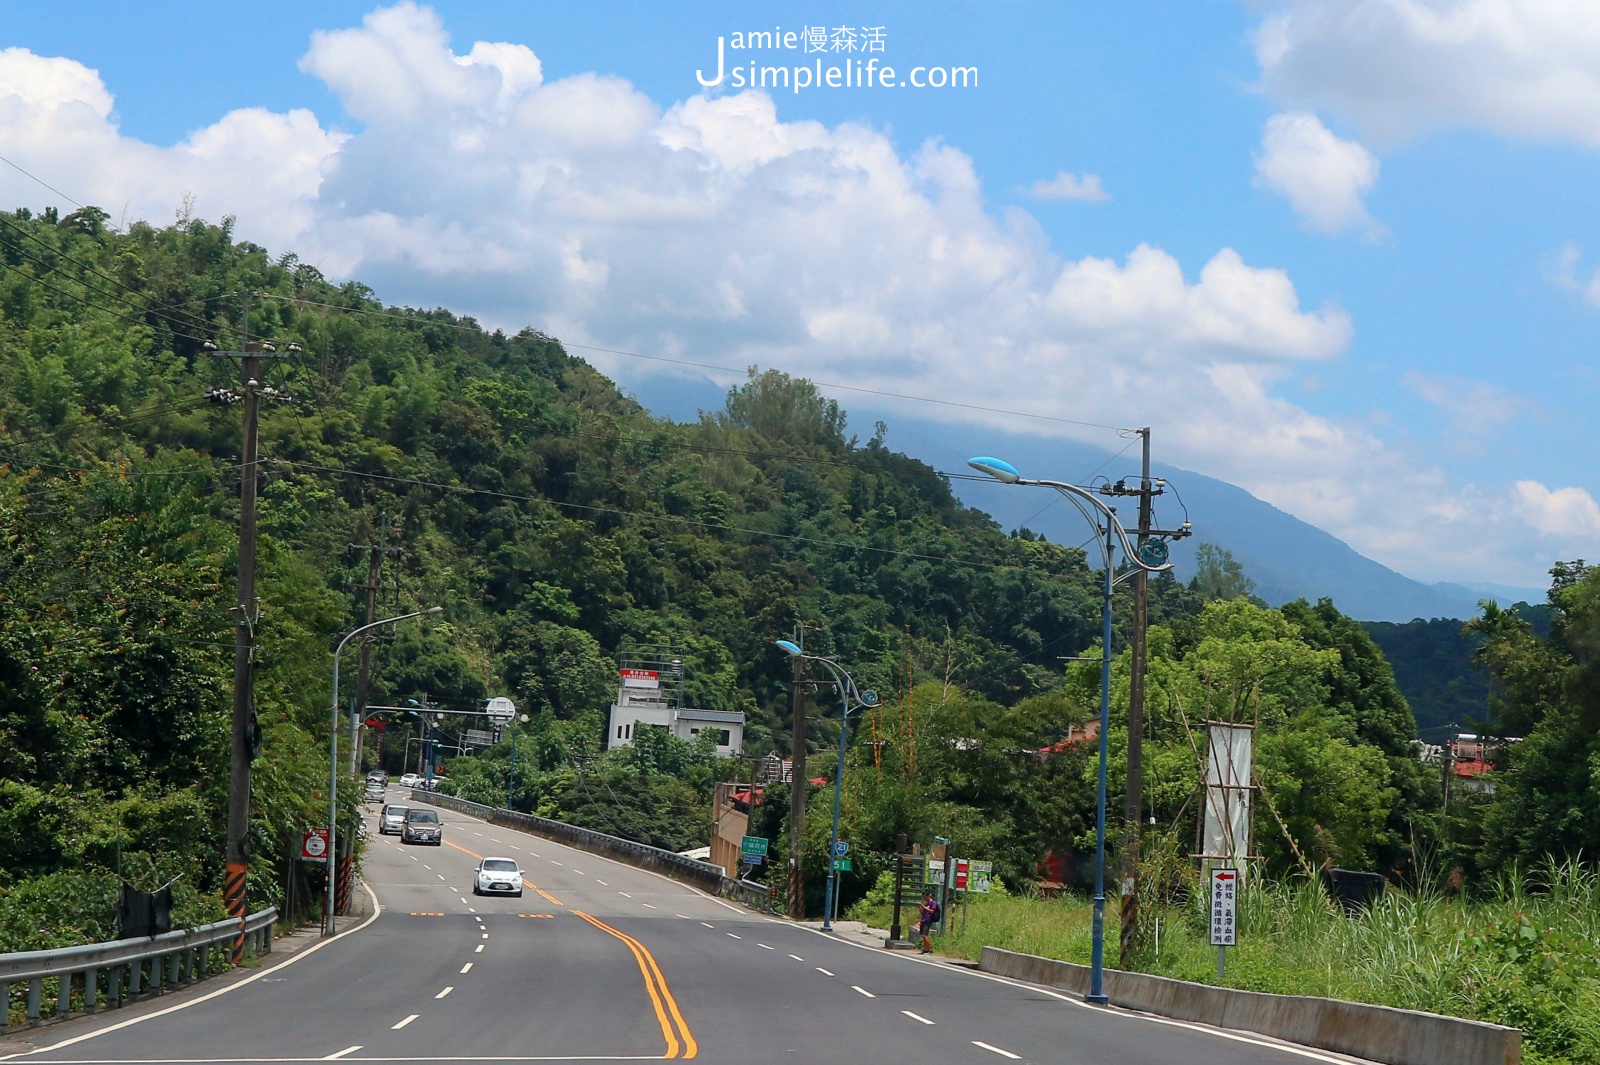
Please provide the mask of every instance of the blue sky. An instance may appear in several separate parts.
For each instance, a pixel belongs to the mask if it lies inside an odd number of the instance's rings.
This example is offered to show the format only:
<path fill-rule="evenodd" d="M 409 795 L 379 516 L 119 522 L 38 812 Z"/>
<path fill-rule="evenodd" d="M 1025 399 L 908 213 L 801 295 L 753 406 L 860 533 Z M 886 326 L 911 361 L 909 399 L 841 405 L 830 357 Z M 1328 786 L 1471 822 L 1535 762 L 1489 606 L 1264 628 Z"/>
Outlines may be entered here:
<path fill-rule="evenodd" d="M 1232 481 L 1419 579 L 1539 584 L 1551 560 L 1593 554 L 1600 523 L 1593 455 L 1600 299 L 1596 151 L 1600 146 L 1600 17 L 1551 0 L 1269 0 L 1190 3 L 634 4 L 440 3 L 425 7 L 330 3 L 14 6 L 0 30 L 0 153 L 81 201 L 164 223 L 189 191 L 200 216 L 237 215 L 240 235 L 370 283 L 392 301 L 448 305 L 513 329 L 529 322 L 570 340 L 728 366 L 760 362 L 834 381 L 1084 421 L 1153 426 L 1161 458 Z M 883 27 L 882 64 L 978 68 L 976 88 L 702 90 L 694 73 L 713 69 L 719 35 L 814 26 Z M 2 167 L 3 206 L 48 204 L 53 195 Z M 1112 445 L 1103 431 L 1040 419 L 1036 429 Z M 637 383 L 640 363 L 595 356 L 601 366 Z M 767 63 L 812 65 L 818 55 L 758 52 Z"/>

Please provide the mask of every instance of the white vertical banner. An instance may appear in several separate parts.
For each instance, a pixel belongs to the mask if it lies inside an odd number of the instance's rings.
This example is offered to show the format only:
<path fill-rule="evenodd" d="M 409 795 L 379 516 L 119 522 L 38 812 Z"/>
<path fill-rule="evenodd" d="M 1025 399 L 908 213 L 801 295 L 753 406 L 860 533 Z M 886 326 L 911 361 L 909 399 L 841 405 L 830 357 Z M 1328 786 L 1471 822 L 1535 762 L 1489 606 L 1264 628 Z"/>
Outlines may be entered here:
<path fill-rule="evenodd" d="M 1202 856 L 1211 863 L 1225 865 L 1237 870 L 1242 881 L 1251 840 L 1252 810 L 1253 731 L 1249 726 L 1209 725 Z"/>

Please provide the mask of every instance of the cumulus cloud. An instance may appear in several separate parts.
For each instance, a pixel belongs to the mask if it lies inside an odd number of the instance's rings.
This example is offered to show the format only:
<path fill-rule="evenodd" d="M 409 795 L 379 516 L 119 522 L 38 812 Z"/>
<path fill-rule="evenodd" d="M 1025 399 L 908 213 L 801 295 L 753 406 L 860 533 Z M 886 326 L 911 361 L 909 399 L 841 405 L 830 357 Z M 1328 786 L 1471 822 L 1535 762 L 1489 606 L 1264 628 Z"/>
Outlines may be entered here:
<path fill-rule="evenodd" d="M 1521 480 L 1514 485 L 1513 497 L 1518 513 L 1530 525 L 1541 532 L 1555 536 L 1592 538 L 1600 534 L 1600 506 L 1586 490 L 1578 487 L 1568 487 L 1552 490 L 1535 480 Z"/>
<path fill-rule="evenodd" d="M 1044 199 L 1065 199 L 1092 202 L 1103 202 L 1111 199 L 1103 189 L 1099 175 L 1086 173 L 1081 176 L 1062 170 L 1053 178 L 1036 182 L 1028 191 L 1033 197 Z"/>
<path fill-rule="evenodd" d="M 1333 234 L 1356 226 L 1375 236 L 1382 229 L 1368 214 L 1362 200 L 1376 182 L 1380 164 L 1374 155 L 1359 143 L 1337 137 L 1312 113 L 1297 112 L 1274 115 L 1265 124 L 1261 151 L 1255 159 L 1256 184 L 1284 196 L 1312 229 Z"/>
<path fill-rule="evenodd" d="M 1546 275 L 1561 288 L 1581 296 L 1590 305 L 1600 307 L 1600 269 L 1589 268 L 1587 278 L 1580 273 L 1581 254 L 1575 244 L 1569 242 L 1546 259 Z"/>
<path fill-rule="evenodd" d="M 1600 5 L 1584 0 L 1277 0 L 1255 33 L 1255 48 L 1268 90 L 1277 98 L 1347 117 L 1374 138 L 1390 143 L 1434 128 L 1465 124 L 1520 138 L 1569 141 L 1600 147 Z"/>
<path fill-rule="evenodd" d="M 1480 452 L 1501 426 L 1533 410 L 1533 405 L 1527 400 L 1492 382 L 1445 374 L 1429 374 L 1412 371 L 1403 376 L 1402 382 L 1421 398 L 1434 405 L 1447 420 L 1446 443 L 1464 455 Z"/>
<path fill-rule="evenodd" d="M 190 190 L 204 215 L 237 214 L 240 235 L 317 264 L 333 277 L 359 277 L 392 301 L 451 307 L 512 330 L 529 323 L 569 341 L 736 366 L 759 363 L 846 384 L 1110 424 L 1159 426 L 1164 457 L 1233 481 L 1400 567 L 1436 556 L 1440 528 L 1490 554 L 1498 540 L 1475 539 L 1480 500 L 1361 429 L 1305 411 L 1279 394 L 1289 376 L 1346 350 L 1353 324 L 1338 306 L 1307 303 L 1287 273 L 1222 247 L 1197 264 L 1145 243 L 1119 256 L 1061 260 L 1025 211 L 993 212 L 968 155 L 935 139 L 903 154 L 883 132 L 861 124 L 782 121 L 766 93 L 691 97 L 663 108 L 623 79 L 593 72 L 547 81 L 536 53 L 521 44 L 478 42 L 458 53 L 435 12 L 409 3 L 373 12 L 357 27 L 315 34 L 301 66 L 329 86 L 361 128 L 349 135 L 322 128 L 308 112 L 233 111 L 171 148 L 141 143 L 116 129 L 112 96 L 95 72 L 71 60 L 0 51 L 0 141 L 19 164 L 111 209 L 162 222 Z M 0 197 L 37 205 L 42 193 L 12 172 L 0 172 Z M 1395 509 L 1396 491 L 1417 503 Z"/>

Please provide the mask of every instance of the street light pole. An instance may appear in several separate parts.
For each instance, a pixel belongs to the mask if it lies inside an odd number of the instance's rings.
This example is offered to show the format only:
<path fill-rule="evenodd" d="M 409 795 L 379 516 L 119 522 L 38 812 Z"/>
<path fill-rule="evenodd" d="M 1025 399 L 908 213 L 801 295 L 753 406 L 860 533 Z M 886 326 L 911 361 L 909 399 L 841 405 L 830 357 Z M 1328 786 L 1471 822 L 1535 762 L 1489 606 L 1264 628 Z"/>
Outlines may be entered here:
<path fill-rule="evenodd" d="M 1165 556 L 1165 545 L 1155 540 L 1161 550 L 1135 549 L 1113 508 L 1100 501 L 1089 490 L 1064 482 L 1022 478 L 1018 470 L 1006 461 L 991 457 L 970 458 L 968 465 L 1005 483 L 1053 488 L 1068 499 L 1095 529 L 1102 553 L 1105 577 L 1102 613 L 1101 699 L 1097 783 L 1095 889 L 1092 935 L 1091 986 L 1085 1000 L 1100 1005 L 1109 1001 L 1103 990 L 1105 842 L 1113 590 L 1121 578 L 1115 577 L 1115 548 L 1120 544 L 1125 560 L 1134 567 L 1127 576 L 1135 572 L 1158 572 L 1172 568 Z M 1097 535 L 1104 530 L 1103 542 Z"/>
<path fill-rule="evenodd" d="M 852 698 L 860 707 L 873 707 L 879 703 L 878 696 L 872 690 L 858 691 L 851 675 L 827 658 L 805 654 L 797 644 L 787 640 L 779 640 L 775 643 L 796 662 L 811 661 L 822 664 L 833 677 L 841 693 L 841 720 L 838 759 L 835 775 L 835 792 L 830 840 L 827 857 L 828 862 L 822 931 L 832 931 L 833 910 L 836 899 L 836 867 L 842 797 L 842 782 L 845 766 L 848 719 Z"/>
<path fill-rule="evenodd" d="M 334 889 L 336 877 L 335 861 L 337 834 L 338 755 L 339 715 L 339 668 L 342 651 L 351 639 L 373 629 L 412 618 L 442 613 L 443 607 L 435 606 L 426 609 L 365 624 L 346 634 L 337 645 L 333 655 L 330 725 L 330 759 L 329 836 L 327 852 L 327 875 L 325 907 L 326 917 L 324 935 L 332 935 L 334 931 Z"/>
<path fill-rule="evenodd" d="M 511 755 L 510 770 L 508 778 L 508 787 L 507 810 L 514 809 L 513 800 L 516 765 L 516 726 L 518 722 L 526 723 L 529 719 L 529 715 L 521 714 L 508 725 L 511 736 Z"/>

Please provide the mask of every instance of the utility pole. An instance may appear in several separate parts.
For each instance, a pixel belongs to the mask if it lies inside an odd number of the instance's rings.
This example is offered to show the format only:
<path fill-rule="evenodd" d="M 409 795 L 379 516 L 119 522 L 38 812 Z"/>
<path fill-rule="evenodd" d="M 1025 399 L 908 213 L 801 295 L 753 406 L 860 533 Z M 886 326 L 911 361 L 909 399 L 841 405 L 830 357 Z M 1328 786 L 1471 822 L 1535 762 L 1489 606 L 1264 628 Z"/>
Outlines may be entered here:
<path fill-rule="evenodd" d="M 360 723 L 365 720 L 370 691 L 370 672 L 371 648 L 375 635 L 369 634 L 363 638 L 360 649 L 355 710 L 352 715 L 350 743 L 351 755 L 350 771 L 353 776 L 359 772 L 361 738 Z M 375 620 L 376 596 L 381 587 L 379 580 L 383 556 L 401 550 L 387 546 L 387 515 L 379 513 L 377 544 L 349 544 L 351 549 L 369 551 L 368 571 L 366 583 L 358 586 L 365 591 L 365 610 L 364 623 L 369 625 Z"/>
<path fill-rule="evenodd" d="M 241 295 L 241 380 L 243 403 L 243 430 L 239 534 L 236 581 L 234 681 L 227 816 L 224 896 L 228 913 L 241 924 L 231 952 L 234 965 L 242 959 L 244 935 L 243 924 L 247 911 L 248 840 L 252 752 L 256 733 L 253 705 L 253 660 L 256 613 L 255 585 L 257 468 L 260 360 L 259 345 L 249 341 L 249 301 L 247 292 Z"/>
<path fill-rule="evenodd" d="M 805 918 L 804 884 L 802 862 L 802 851 L 807 793 L 807 781 L 805 773 L 806 751 L 806 708 L 804 684 L 804 660 L 797 656 L 791 658 L 793 719 L 791 749 L 791 800 L 789 834 L 789 916 L 797 921 Z M 795 643 L 803 648 L 803 626 L 796 624 Z"/>
<path fill-rule="evenodd" d="M 213 356 L 240 358 L 241 394 L 224 389 L 210 389 L 206 397 L 221 404 L 243 403 L 239 537 L 237 556 L 235 622 L 235 656 L 225 858 L 224 901 L 230 916 L 241 922 L 230 953 L 236 965 L 242 958 L 244 943 L 243 921 L 248 912 L 247 879 L 250 854 L 248 837 L 251 790 L 251 764 L 259 750 L 260 732 L 253 703 L 254 631 L 259 613 L 255 590 L 259 406 L 261 397 L 292 400 L 287 394 L 261 384 L 261 363 L 264 358 L 292 357 L 302 350 L 292 343 L 281 357 L 271 343 L 249 340 L 249 293 L 241 293 L 239 351 L 221 351 L 209 340 L 203 346 Z"/>
<path fill-rule="evenodd" d="M 1127 971 L 1137 944 L 1139 915 L 1138 888 L 1142 811 L 1142 753 L 1148 617 L 1148 572 L 1139 567 L 1133 575 L 1133 599 L 1127 752 L 1127 772 L 1123 818 L 1123 846 L 1124 874 L 1121 879 L 1120 966 Z M 1151 430 L 1146 427 L 1135 430 L 1142 439 L 1142 464 L 1139 488 L 1129 488 L 1123 480 L 1100 490 L 1107 495 L 1138 496 L 1138 522 L 1136 548 L 1143 554 L 1146 544 L 1156 537 L 1176 539 L 1190 534 L 1187 520 L 1176 530 L 1153 529 L 1153 498 L 1164 493 L 1165 482 L 1151 477 Z"/>

